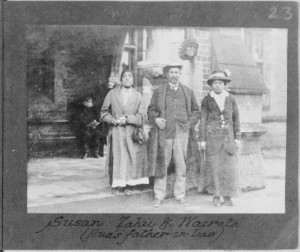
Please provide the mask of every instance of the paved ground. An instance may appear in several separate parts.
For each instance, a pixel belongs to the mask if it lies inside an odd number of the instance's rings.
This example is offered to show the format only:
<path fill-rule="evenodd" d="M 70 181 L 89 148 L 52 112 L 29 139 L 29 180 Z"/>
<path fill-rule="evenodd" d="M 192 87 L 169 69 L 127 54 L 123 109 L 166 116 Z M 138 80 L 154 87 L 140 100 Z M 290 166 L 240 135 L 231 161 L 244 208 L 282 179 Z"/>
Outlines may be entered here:
<path fill-rule="evenodd" d="M 152 206 L 153 194 L 152 190 L 146 189 L 141 192 L 137 192 L 130 196 L 113 196 L 110 191 L 105 170 L 105 158 L 98 159 L 90 158 L 85 160 L 73 158 L 51 158 L 47 159 L 34 159 L 29 161 L 28 166 L 28 212 L 31 213 L 284 213 L 285 209 L 285 159 L 281 158 L 265 159 L 265 166 L 266 172 L 265 183 L 266 187 L 265 189 L 242 193 L 241 197 L 236 200 L 234 207 L 223 206 L 219 208 L 215 208 L 212 204 L 212 195 L 200 194 L 195 191 L 190 191 L 187 197 L 187 201 L 191 205 L 186 207 L 180 207 L 177 202 L 173 199 L 166 200 L 162 207 L 158 209 Z"/>
<path fill-rule="evenodd" d="M 111 195 L 109 187 L 108 181 L 104 167 L 105 165 L 105 158 L 96 159 L 92 158 L 89 158 L 85 160 L 77 158 L 47 158 L 45 159 L 34 159 L 29 161 L 28 166 L 28 207 L 40 206 L 59 203 L 71 202 L 80 200 L 106 197 Z"/>

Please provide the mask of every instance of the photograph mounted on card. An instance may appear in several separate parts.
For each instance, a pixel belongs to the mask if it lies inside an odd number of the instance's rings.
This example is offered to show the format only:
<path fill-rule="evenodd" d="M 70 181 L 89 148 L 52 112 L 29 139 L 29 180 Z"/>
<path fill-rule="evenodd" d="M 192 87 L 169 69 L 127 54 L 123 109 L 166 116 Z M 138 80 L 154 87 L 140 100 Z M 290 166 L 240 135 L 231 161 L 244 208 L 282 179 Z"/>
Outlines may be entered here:
<path fill-rule="evenodd" d="M 298 233 L 298 112 L 297 5 L 291 2 L 265 3 L 241 2 L 158 2 L 152 3 L 134 2 L 4 2 L 4 98 L 3 231 L 4 249 L 11 249 L 274 249 L 296 248 Z"/>

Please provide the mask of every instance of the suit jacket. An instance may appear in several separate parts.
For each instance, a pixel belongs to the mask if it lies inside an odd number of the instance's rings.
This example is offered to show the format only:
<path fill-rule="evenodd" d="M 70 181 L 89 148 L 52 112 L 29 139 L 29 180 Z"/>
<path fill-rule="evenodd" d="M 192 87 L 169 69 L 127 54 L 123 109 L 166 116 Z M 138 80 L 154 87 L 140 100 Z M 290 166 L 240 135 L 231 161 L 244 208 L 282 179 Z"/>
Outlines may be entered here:
<path fill-rule="evenodd" d="M 220 111 L 215 99 L 208 94 L 203 100 L 201 106 L 200 134 L 200 141 L 207 141 L 207 155 L 213 155 L 217 153 L 221 150 L 222 146 L 224 146 L 226 152 L 230 154 L 235 154 L 235 144 L 234 139 L 241 139 L 240 126 L 239 113 L 236 101 L 234 97 L 230 94 L 226 97 L 225 102 L 224 111 Z M 221 125 L 221 114 L 224 117 L 225 125 L 222 129 Z"/>
<path fill-rule="evenodd" d="M 77 132 L 82 129 L 86 127 L 89 124 L 94 121 L 94 120 L 99 121 L 99 116 L 97 111 L 95 107 L 91 107 L 91 108 L 85 106 L 81 104 L 77 109 L 73 116 L 71 120 L 71 125 L 74 131 Z"/>
<path fill-rule="evenodd" d="M 166 175 L 165 159 L 164 154 L 164 149 L 166 138 L 165 130 L 159 129 L 155 123 L 156 118 L 166 118 L 166 96 L 167 82 L 155 89 L 148 109 L 148 118 L 152 126 L 151 130 L 149 134 L 148 147 L 149 172 L 149 176 L 162 177 Z M 194 130 L 194 126 L 198 123 L 200 115 L 199 107 L 196 100 L 195 96 L 192 90 L 185 86 L 180 83 L 185 97 L 187 110 L 188 115 L 191 123 L 191 127 L 189 133 L 188 149 L 187 164 L 187 169 L 194 169 L 200 172 L 200 155 L 196 139 L 196 135 Z"/>

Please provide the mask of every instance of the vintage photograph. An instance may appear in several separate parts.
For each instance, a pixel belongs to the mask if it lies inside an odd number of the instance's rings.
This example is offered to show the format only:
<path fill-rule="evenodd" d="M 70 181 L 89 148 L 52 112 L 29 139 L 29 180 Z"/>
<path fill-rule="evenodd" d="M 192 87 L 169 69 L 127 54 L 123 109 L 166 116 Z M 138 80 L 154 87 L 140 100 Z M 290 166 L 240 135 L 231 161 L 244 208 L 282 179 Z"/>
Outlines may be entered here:
<path fill-rule="evenodd" d="M 234 213 L 251 214 L 285 214 L 285 204 L 287 89 L 287 52 L 288 34 L 287 29 L 271 28 L 241 28 L 90 25 L 26 25 L 27 67 L 27 209 L 27 213 L 138 213 L 156 214 L 167 213 L 220 214 Z"/>

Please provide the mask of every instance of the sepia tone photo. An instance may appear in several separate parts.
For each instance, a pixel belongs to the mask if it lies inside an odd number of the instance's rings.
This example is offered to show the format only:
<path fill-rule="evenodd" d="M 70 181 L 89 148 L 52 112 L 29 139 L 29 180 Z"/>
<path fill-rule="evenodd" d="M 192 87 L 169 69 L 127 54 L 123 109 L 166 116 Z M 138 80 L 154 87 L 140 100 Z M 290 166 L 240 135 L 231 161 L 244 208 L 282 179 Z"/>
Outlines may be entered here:
<path fill-rule="evenodd" d="M 287 102 L 287 30 L 275 28 L 232 28 L 141 26 L 67 25 L 26 25 L 27 65 L 27 213 L 184 213 L 203 214 L 208 213 L 285 214 L 286 136 Z"/>

